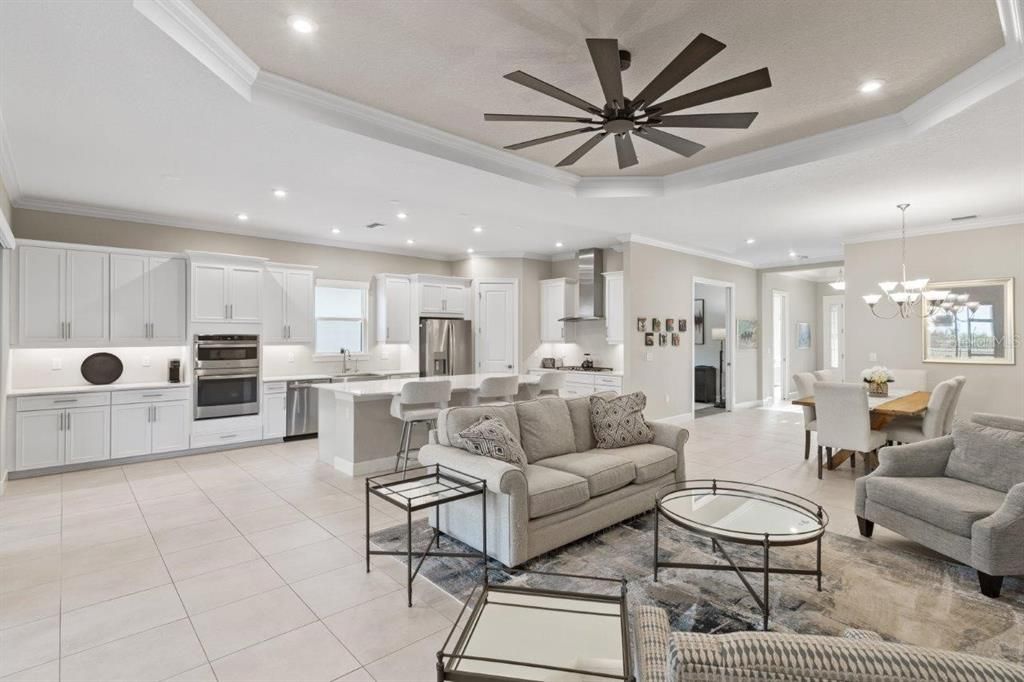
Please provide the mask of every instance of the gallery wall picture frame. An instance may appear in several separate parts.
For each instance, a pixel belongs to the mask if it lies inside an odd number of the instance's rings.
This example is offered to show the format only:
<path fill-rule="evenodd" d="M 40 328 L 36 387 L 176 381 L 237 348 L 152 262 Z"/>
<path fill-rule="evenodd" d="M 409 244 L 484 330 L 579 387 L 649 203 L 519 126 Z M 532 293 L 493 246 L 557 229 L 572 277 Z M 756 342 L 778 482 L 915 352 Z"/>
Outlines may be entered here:
<path fill-rule="evenodd" d="M 650 332 L 646 332 L 644 335 L 644 346 L 655 346 L 654 337 L 654 333 Z"/>
<path fill-rule="evenodd" d="M 667 333 L 658 333 L 658 345 L 663 347 L 667 345 L 668 337 Z"/>
<path fill-rule="evenodd" d="M 757 349 L 758 345 L 758 324 L 757 320 L 742 320 L 737 320 L 737 348 L 740 350 L 750 350 Z"/>
<path fill-rule="evenodd" d="M 671 318 L 665 318 L 665 332 L 670 333 L 675 331 L 675 320 Z"/>
<path fill-rule="evenodd" d="M 662 328 L 661 321 L 659 318 L 651 318 L 651 331 L 656 333 L 661 332 Z"/>
<path fill-rule="evenodd" d="M 679 318 L 678 321 L 677 328 L 678 332 L 687 332 L 687 320 L 684 318 Z"/>
<path fill-rule="evenodd" d="M 697 345 L 704 345 L 705 341 L 704 319 L 705 311 L 705 299 L 701 298 L 695 298 L 694 303 L 693 319 L 694 321 L 694 343 Z"/>
<path fill-rule="evenodd" d="M 671 333 L 671 346 L 680 346 L 680 333 Z"/>
<path fill-rule="evenodd" d="M 647 317 L 637 317 L 637 332 L 645 332 L 647 325 Z"/>
<path fill-rule="evenodd" d="M 796 348 L 799 350 L 806 350 L 812 348 L 811 331 L 811 327 L 810 323 L 804 322 L 797 322 L 797 327 Z"/>

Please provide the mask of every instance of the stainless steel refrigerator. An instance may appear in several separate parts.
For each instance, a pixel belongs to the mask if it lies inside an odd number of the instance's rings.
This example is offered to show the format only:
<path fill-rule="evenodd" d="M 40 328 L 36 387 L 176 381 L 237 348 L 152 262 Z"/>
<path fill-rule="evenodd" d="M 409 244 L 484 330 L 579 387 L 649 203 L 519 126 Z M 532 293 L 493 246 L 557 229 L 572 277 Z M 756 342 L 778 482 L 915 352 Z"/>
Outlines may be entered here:
<path fill-rule="evenodd" d="M 474 374 L 472 321 L 466 320 L 432 318 L 420 318 L 419 331 L 419 372 L 421 377 L 469 374 Z"/>

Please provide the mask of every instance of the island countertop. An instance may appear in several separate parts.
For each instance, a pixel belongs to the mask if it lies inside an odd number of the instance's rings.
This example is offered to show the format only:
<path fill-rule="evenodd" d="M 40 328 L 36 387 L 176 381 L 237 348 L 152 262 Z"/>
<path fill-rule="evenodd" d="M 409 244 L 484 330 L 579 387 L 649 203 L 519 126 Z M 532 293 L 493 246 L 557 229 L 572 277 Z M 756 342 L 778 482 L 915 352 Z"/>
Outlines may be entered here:
<path fill-rule="evenodd" d="M 373 381 L 368 381 L 328 384 L 314 384 L 315 389 L 335 394 L 337 398 L 348 399 L 356 401 L 389 398 L 399 394 L 406 383 L 432 381 L 447 379 L 452 381 L 452 392 L 476 391 L 484 378 L 510 376 L 506 373 L 482 373 L 442 377 L 438 376 L 431 377 L 401 378 Z M 533 385 L 539 383 L 540 375 L 517 375 L 520 385 Z"/>

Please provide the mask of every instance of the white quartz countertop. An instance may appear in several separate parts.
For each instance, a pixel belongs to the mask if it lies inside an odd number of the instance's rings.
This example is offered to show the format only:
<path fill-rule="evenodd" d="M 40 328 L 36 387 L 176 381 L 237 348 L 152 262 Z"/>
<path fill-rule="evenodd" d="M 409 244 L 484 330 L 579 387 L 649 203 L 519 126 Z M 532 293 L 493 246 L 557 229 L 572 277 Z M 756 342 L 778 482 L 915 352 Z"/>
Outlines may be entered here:
<path fill-rule="evenodd" d="M 550 368 L 531 368 L 527 371 L 540 373 L 551 372 L 559 372 L 572 375 L 595 376 L 610 376 L 621 377 L 625 374 L 619 370 L 603 371 L 593 371 L 567 370 L 559 368 L 552 369 Z"/>
<path fill-rule="evenodd" d="M 354 399 L 389 398 L 399 394 L 406 383 L 413 382 L 436 381 L 440 379 L 447 379 L 451 381 L 453 392 L 477 390 L 482 380 L 488 377 L 501 377 L 510 375 L 499 373 L 482 373 L 478 374 L 456 375 L 447 377 L 405 378 L 397 378 L 378 381 L 370 381 L 330 384 L 319 384 L 314 386 L 321 391 L 327 391 L 337 394 L 341 397 L 349 396 Z M 518 375 L 520 384 L 538 384 L 540 379 L 539 375 Z"/>
<path fill-rule="evenodd" d="M 308 380 L 325 379 L 330 379 L 332 375 L 328 374 L 298 374 L 294 375 L 270 376 L 261 377 L 264 383 L 294 381 Z"/>
<path fill-rule="evenodd" d="M 109 392 L 113 391 L 166 389 L 190 387 L 191 383 L 150 382 L 146 383 L 115 383 L 105 385 L 89 385 L 63 386 L 36 388 L 20 388 L 10 389 L 7 394 L 9 397 L 23 396 L 80 393 Z"/>
<path fill-rule="evenodd" d="M 271 376 L 263 376 L 261 380 L 265 383 L 325 379 L 341 375 L 338 373 L 330 374 L 303 374 Z M 354 373 L 364 375 L 366 374 L 379 376 L 382 380 L 399 375 L 418 375 L 418 370 L 369 370 L 363 371 L 361 370 Z"/>

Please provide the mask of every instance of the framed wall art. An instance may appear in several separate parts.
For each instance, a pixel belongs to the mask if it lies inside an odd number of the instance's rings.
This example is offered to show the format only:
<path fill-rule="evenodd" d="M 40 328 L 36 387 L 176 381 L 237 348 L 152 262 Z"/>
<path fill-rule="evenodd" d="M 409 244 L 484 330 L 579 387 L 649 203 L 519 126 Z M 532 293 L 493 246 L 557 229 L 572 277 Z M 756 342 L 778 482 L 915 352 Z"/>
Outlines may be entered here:
<path fill-rule="evenodd" d="M 758 322 L 755 320 L 737 320 L 737 333 L 738 339 L 737 344 L 737 348 L 741 350 L 749 350 L 758 348 Z"/>
<path fill-rule="evenodd" d="M 705 309 L 705 299 L 697 298 L 694 302 L 693 321 L 694 319 L 694 343 L 697 345 L 703 345 L 705 342 L 704 317 Z"/>

